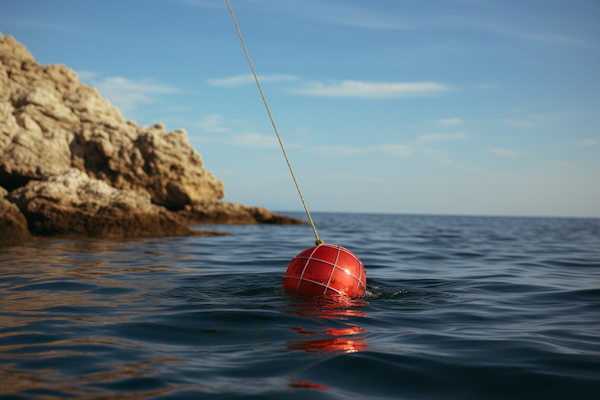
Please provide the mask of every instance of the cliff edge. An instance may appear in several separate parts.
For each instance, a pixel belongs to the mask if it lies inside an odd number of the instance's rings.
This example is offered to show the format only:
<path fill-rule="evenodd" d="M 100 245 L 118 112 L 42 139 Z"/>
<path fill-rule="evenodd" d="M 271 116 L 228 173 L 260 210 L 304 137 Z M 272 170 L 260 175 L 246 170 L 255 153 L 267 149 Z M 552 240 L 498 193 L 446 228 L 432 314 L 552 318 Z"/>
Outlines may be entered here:
<path fill-rule="evenodd" d="M 190 146 L 185 129 L 167 133 L 163 124 L 139 127 L 135 122 L 125 120 L 118 109 L 100 95 L 98 91 L 80 82 L 76 73 L 63 65 L 40 65 L 26 48 L 12 37 L 0 35 L 0 186 L 10 193 L 2 192 L 3 202 L 9 201 L 17 205 L 26 218 L 30 231 L 35 235 L 67 235 L 104 237 L 193 234 L 186 225 L 190 222 L 205 223 L 263 223 L 300 224 L 305 222 L 271 213 L 262 207 L 252 207 L 220 201 L 225 195 L 223 182 L 206 169 L 199 153 Z M 6 205 L 12 224 L 21 217 L 14 217 L 15 209 Z M 28 239 L 27 233 L 20 233 L 19 237 Z M 103 223 L 107 228 L 91 227 Z M 53 192 L 55 197 L 43 194 Z"/>

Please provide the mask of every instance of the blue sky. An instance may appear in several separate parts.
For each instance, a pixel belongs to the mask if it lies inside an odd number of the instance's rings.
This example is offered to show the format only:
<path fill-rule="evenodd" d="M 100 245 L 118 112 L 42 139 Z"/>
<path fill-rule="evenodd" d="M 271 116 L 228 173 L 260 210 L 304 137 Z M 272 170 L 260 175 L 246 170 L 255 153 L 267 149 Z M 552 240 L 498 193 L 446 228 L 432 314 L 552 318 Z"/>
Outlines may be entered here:
<path fill-rule="evenodd" d="M 509 0 L 343 1 L 230 0 L 272 113 L 310 210 L 322 211 L 484 215 L 600 217 L 600 1 Z M 291 212 L 303 209 L 247 62 L 225 0 L 63 1 L 0 0 L 0 32 L 21 41 L 41 64 L 62 63 L 79 73 L 80 81 L 95 87 L 129 118 L 144 126 L 164 122 L 168 130 L 187 129 L 191 144 L 201 153 L 207 168 L 226 183 L 226 200 Z"/>

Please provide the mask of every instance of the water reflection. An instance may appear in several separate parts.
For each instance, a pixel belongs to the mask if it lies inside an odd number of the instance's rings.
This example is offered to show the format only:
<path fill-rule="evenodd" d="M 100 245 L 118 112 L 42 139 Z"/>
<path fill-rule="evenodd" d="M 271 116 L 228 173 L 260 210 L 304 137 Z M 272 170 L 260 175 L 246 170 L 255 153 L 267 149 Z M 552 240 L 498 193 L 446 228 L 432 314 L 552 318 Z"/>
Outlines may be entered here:
<path fill-rule="evenodd" d="M 311 382 L 303 380 L 298 380 L 296 381 L 292 381 L 289 385 L 289 386 L 299 388 L 307 388 L 325 390 L 330 390 L 330 388 Z"/>
<path fill-rule="evenodd" d="M 292 342 L 286 347 L 291 350 L 302 350 L 308 352 L 335 351 L 335 352 L 352 353 L 364 351 L 369 347 L 365 339 L 366 330 L 354 323 L 344 322 L 344 327 L 337 327 L 329 326 L 315 333 L 302 327 L 290 327 L 293 331 L 303 335 L 313 335 L 326 336 L 326 338 L 311 339 Z M 299 296 L 293 296 L 288 306 L 292 309 L 284 310 L 284 313 L 323 320 L 333 320 L 346 321 L 350 317 L 365 317 L 365 312 L 354 308 L 367 306 L 368 302 L 363 299 L 353 299 L 346 296 L 313 296 L 309 297 Z"/>
<path fill-rule="evenodd" d="M 150 360 L 125 363 L 114 363 L 112 370 L 67 377 L 61 376 L 50 369 L 26 371 L 0 371 L 0 396 L 28 392 L 32 394 L 45 392 L 60 396 L 44 396 L 48 398 L 79 397 L 89 399 L 99 399 L 114 398 L 111 388 L 102 389 L 95 385 L 108 385 L 118 383 L 135 386 L 135 379 L 152 376 L 177 359 L 168 357 L 156 357 Z M 179 388 L 175 386 L 170 386 L 155 389 L 138 391 L 128 394 L 126 398 L 134 400 L 151 398 L 165 394 Z"/>

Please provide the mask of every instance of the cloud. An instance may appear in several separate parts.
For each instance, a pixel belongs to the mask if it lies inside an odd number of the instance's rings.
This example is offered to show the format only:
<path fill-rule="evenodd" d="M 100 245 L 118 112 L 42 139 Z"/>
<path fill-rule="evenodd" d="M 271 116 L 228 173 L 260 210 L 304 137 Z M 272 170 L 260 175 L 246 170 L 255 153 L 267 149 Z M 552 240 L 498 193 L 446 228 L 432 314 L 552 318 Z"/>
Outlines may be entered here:
<path fill-rule="evenodd" d="M 243 75 L 239 75 L 226 78 L 216 79 L 210 79 L 207 81 L 209 85 L 220 87 L 236 87 L 248 84 L 255 83 L 255 79 L 253 74 L 245 74 Z M 276 74 L 271 75 L 258 75 L 258 80 L 262 83 L 273 83 L 293 81 L 299 79 L 299 77 L 292 75 Z"/>
<path fill-rule="evenodd" d="M 422 135 L 417 138 L 421 142 L 428 142 L 446 140 L 466 139 L 467 137 L 466 132 L 456 132 L 458 133 L 445 134 L 441 133 L 437 133 Z"/>
<path fill-rule="evenodd" d="M 182 91 L 174 87 L 158 84 L 148 80 L 136 81 L 121 77 L 109 77 L 98 82 L 92 81 L 92 86 L 97 88 L 102 95 L 108 99 L 120 109 L 125 111 L 133 109 L 138 104 L 145 104 L 152 103 L 156 100 L 153 95 L 176 93 Z"/>
<path fill-rule="evenodd" d="M 579 114 L 575 112 L 566 111 L 568 112 L 560 112 L 548 114 L 533 114 L 529 115 L 524 119 L 514 120 L 516 119 L 509 119 L 503 121 L 508 124 L 519 127 L 527 127 L 548 126 L 553 125 L 568 118 L 573 117 Z"/>
<path fill-rule="evenodd" d="M 78 71 L 77 74 L 79 79 L 82 80 L 88 80 L 93 78 L 97 76 L 97 73 L 92 71 Z"/>
<path fill-rule="evenodd" d="M 449 86 L 441 83 L 429 82 L 404 83 L 402 82 L 373 82 L 346 80 L 342 82 L 331 80 L 326 83 L 320 82 L 310 82 L 305 84 L 304 87 L 293 89 L 292 92 L 297 94 L 321 97 L 341 97 L 364 98 L 390 98 L 413 97 L 436 95 L 451 90 Z"/>
<path fill-rule="evenodd" d="M 580 145 L 587 146 L 595 145 L 599 142 L 595 139 L 591 139 L 591 138 L 589 139 L 585 139 L 575 144 Z"/>
<path fill-rule="evenodd" d="M 455 118 L 440 119 L 442 120 L 433 121 L 437 124 L 446 125 L 453 125 L 462 123 L 462 120 L 459 118 L 453 117 Z"/>
<path fill-rule="evenodd" d="M 301 136 L 304 136 L 309 134 L 311 130 L 309 127 L 303 126 L 299 126 L 295 132 L 294 133 Z"/>
<path fill-rule="evenodd" d="M 217 136 L 194 136 L 195 140 L 206 143 L 214 143 L 244 147 L 253 148 L 272 148 L 279 147 L 279 143 L 276 137 L 253 132 L 242 132 L 240 133 L 228 134 Z M 285 145 L 288 148 L 300 147 L 299 145 L 290 143 Z"/>
<path fill-rule="evenodd" d="M 206 132 L 210 133 L 229 132 L 231 131 L 231 128 L 225 127 L 220 126 L 222 122 L 222 116 L 217 114 L 213 114 L 206 116 L 199 122 L 192 124 L 201 128 Z"/>
<path fill-rule="evenodd" d="M 498 148 L 493 148 L 489 150 L 498 155 L 506 157 L 515 157 L 521 155 L 521 153 L 517 151 L 513 150 Z"/>
<path fill-rule="evenodd" d="M 452 90 L 450 86 L 442 83 L 432 82 L 375 82 L 351 80 L 338 81 L 334 80 L 329 80 L 324 82 L 316 81 L 303 81 L 296 87 L 290 88 L 289 92 L 302 95 L 324 97 L 382 98 L 418 97 L 436 95 Z M 254 83 L 255 79 L 251 73 L 224 78 L 210 79 L 206 82 L 211 86 L 232 88 Z M 300 76 L 288 74 L 274 74 L 270 75 L 258 75 L 259 82 L 275 83 L 297 81 L 303 80 Z M 438 122 L 449 124 L 462 122 L 457 117 Z"/>
<path fill-rule="evenodd" d="M 592 41 L 585 39 L 572 36 L 558 34 L 554 32 L 545 32 L 539 31 L 535 32 L 530 30 L 511 27 L 502 27 L 486 21 L 485 24 L 481 23 L 482 27 L 498 34 L 515 37 L 520 39 L 524 39 L 529 41 L 555 45 L 565 45 L 576 46 L 593 49 L 597 48 L 596 44 Z"/>
<path fill-rule="evenodd" d="M 280 148 L 280 144 L 274 132 L 271 134 L 265 135 L 257 132 L 253 132 L 246 128 L 234 129 L 223 123 L 223 116 L 216 114 L 211 114 L 203 117 L 200 121 L 189 124 L 200 128 L 205 132 L 211 135 L 192 135 L 195 141 L 206 143 L 213 143 L 252 148 Z M 300 144 L 284 142 L 286 148 L 294 148 L 303 147 Z"/>

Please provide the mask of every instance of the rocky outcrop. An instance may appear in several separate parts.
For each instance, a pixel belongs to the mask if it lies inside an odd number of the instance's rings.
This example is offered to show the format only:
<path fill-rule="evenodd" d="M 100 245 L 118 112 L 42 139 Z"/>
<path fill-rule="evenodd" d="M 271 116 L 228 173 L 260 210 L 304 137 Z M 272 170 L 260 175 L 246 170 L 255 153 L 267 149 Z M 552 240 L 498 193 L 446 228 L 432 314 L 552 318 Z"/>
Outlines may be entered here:
<path fill-rule="evenodd" d="M 17 206 L 5 199 L 5 197 L 8 193 L 5 188 L 0 187 L 0 247 L 19 245 L 26 241 L 32 239 L 27 227 L 27 221 Z"/>
<path fill-rule="evenodd" d="M 182 130 L 167 133 L 163 124 L 139 127 L 134 121 L 125 121 L 118 109 L 101 97 L 97 90 L 80 83 L 76 73 L 62 65 L 43 66 L 36 62 L 26 48 L 11 37 L 0 35 L 0 185 L 10 190 L 20 187 L 30 180 L 39 180 L 68 170 L 73 167 L 81 170 L 91 177 L 105 182 L 113 187 L 148 194 L 154 203 L 173 209 L 181 209 L 187 204 L 207 198 L 221 198 L 225 196 L 223 182 L 205 169 L 200 156 L 189 144 L 186 132 Z"/>
<path fill-rule="evenodd" d="M 36 235 L 45 236 L 96 237 L 108 238 L 129 237 L 149 237 L 195 235 L 195 232 L 190 230 L 186 221 L 175 213 L 169 211 L 164 207 L 152 204 L 149 195 L 113 188 L 104 182 L 93 179 L 77 169 L 70 169 L 62 173 L 37 181 L 31 181 L 26 185 L 11 192 L 7 197 L 20 208 L 27 219 L 31 232 Z"/>
<path fill-rule="evenodd" d="M 6 196 L 3 188 L 0 206 L 0 246 L 19 243 L 33 235 L 83 237 L 150 237 L 172 235 L 213 234 L 190 231 L 187 222 L 242 224 L 265 223 L 294 224 L 305 222 L 271 213 L 263 207 L 250 207 L 219 201 L 225 195 L 223 182 L 206 170 L 199 154 L 190 145 L 185 130 L 167 132 L 163 124 L 139 127 L 135 122 L 125 120 L 118 109 L 101 97 L 97 90 L 80 83 L 76 73 L 63 65 L 39 65 L 25 47 L 11 37 L 0 35 L 0 185 L 11 192 Z"/>
<path fill-rule="evenodd" d="M 260 223 L 273 224 L 307 224 L 306 222 L 296 219 L 273 213 L 263 207 L 257 207 L 247 206 L 235 203 L 231 203 L 220 201 L 216 199 L 207 199 L 194 202 L 190 205 L 186 205 L 184 210 L 177 212 L 191 223 L 216 224 L 256 224 Z"/>

